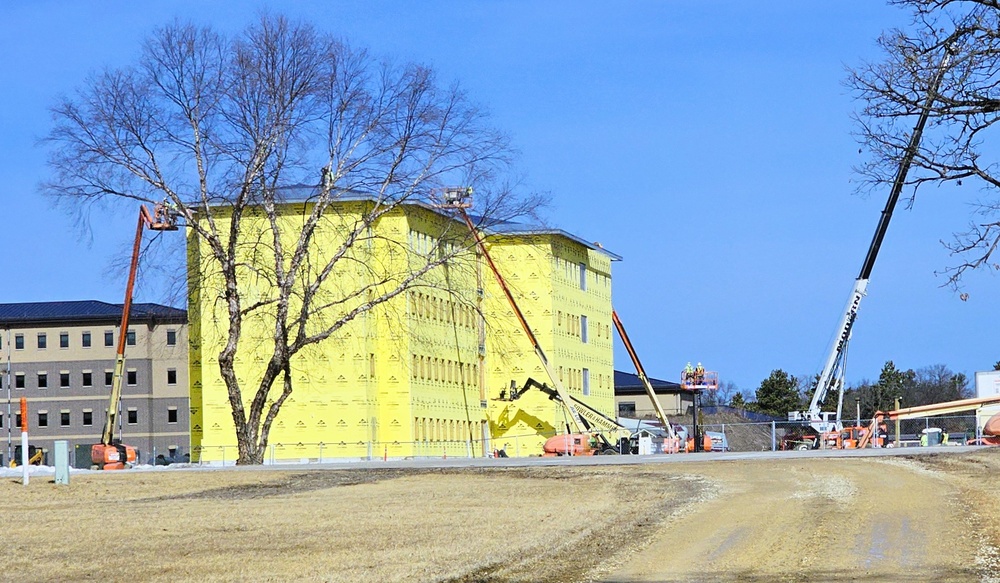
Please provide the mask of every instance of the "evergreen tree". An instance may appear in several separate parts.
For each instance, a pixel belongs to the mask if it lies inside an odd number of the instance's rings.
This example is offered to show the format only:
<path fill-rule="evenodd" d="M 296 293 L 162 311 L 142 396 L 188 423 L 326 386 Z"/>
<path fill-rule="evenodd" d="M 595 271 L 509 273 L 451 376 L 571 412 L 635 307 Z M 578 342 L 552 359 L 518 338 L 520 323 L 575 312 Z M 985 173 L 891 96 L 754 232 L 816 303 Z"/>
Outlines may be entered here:
<path fill-rule="evenodd" d="M 760 412 L 776 416 L 785 416 L 788 412 L 797 410 L 801 408 L 801 400 L 798 388 L 798 381 L 792 376 L 779 368 L 772 371 L 769 377 L 762 382 L 756 393 L 756 400 L 753 408 Z"/>

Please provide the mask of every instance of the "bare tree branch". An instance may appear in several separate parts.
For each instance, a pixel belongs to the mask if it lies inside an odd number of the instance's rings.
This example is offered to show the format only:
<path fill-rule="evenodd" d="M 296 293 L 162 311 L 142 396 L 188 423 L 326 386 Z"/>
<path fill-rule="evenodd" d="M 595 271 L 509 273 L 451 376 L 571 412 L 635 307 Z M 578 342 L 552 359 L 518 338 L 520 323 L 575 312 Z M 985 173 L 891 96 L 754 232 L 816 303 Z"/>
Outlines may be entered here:
<path fill-rule="evenodd" d="M 433 192 L 444 185 L 475 185 L 481 203 L 477 211 L 484 226 L 532 213 L 542 199 L 517 195 L 509 174 L 514 154 L 507 139 L 457 85 L 442 86 L 428 67 L 380 61 L 308 26 L 266 14 L 236 37 L 177 21 L 148 37 L 135 66 L 103 71 L 51 108 L 56 123 L 48 138 L 53 177 L 42 189 L 85 217 L 89 207 L 122 201 L 169 202 L 187 221 L 192 272 L 203 309 L 210 309 L 224 341 L 216 359 L 226 387 L 239 447 L 239 463 L 261 463 L 272 425 L 295 388 L 290 366 L 295 355 L 330 338 L 354 320 L 399 297 L 414 286 L 448 286 L 440 271 L 471 268 L 473 243 L 460 224 L 442 226 L 432 253 L 422 254 L 378 233 L 378 223 L 408 205 L 433 205 Z M 235 370 L 237 354 L 248 346 L 270 352 L 254 378 L 240 379 Z M 383 246 L 391 258 L 381 260 L 368 249 Z M 267 322 L 269 338 L 259 338 L 260 322 Z M 361 274 L 355 278 L 337 277 L 352 270 Z M 254 321 L 253 335 L 244 331 Z"/>

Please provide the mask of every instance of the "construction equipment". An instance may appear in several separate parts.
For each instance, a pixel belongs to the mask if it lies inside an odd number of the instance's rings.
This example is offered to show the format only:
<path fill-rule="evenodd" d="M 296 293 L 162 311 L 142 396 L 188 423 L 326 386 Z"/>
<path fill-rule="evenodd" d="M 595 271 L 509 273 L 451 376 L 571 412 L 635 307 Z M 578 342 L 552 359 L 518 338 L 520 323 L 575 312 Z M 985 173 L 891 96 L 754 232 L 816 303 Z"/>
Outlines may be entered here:
<path fill-rule="evenodd" d="M 45 452 L 43 448 L 37 447 L 32 445 L 28 447 L 28 465 L 41 465 L 43 461 Z M 22 453 L 22 446 L 19 445 L 14 448 L 14 455 L 10 461 L 9 467 L 14 468 L 21 465 Z"/>
<path fill-rule="evenodd" d="M 700 367 L 700 362 L 699 367 L 691 371 L 684 369 L 681 373 L 681 384 L 685 389 L 692 390 L 713 390 L 718 389 L 718 372 L 714 371 L 707 371 Z"/>
<path fill-rule="evenodd" d="M 647 376 L 636 352 L 622 323 L 615 310 L 612 310 L 612 319 L 616 329 L 632 361 L 640 380 L 641 380 L 655 410 L 657 417 L 662 424 L 667 433 L 667 437 L 672 440 L 679 440 L 678 436 L 666 415 Z"/>
<path fill-rule="evenodd" d="M 563 385 L 554 371 L 548 359 L 520 309 L 504 279 L 489 253 L 482 237 L 466 211 L 471 205 L 472 187 L 453 187 L 442 189 L 443 203 L 439 207 L 454 210 L 461 216 L 473 237 L 478 249 L 488 264 L 511 307 L 518 321 L 531 343 L 535 352 L 566 410 L 570 427 L 570 432 L 581 433 L 587 433 L 586 428 L 577 409 Z"/>
<path fill-rule="evenodd" d="M 529 377 L 522 388 L 518 389 L 514 380 L 510 383 L 509 400 L 514 401 L 530 389 L 537 389 L 564 407 L 568 412 L 571 407 L 581 419 L 581 430 L 558 435 L 548 439 L 543 446 L 543 453 L 547 456 L 576 455 L 601 455 L 631 452 L 630 440 L 632 433 L 612 419 L 578 399 L 569 395 L 565 401 L 558 391 Z"/>
<path fill-rule="evenodd" d="M 808 427 L 806 434 L 816 448 L 826 440 L 819 438 L 832 432 L 839 432 L 843 427 L 840 419 L 843 402 L 843 380 L 846 367 L 847 349 L 861 300 L 866 294 L 866 290 L 873 267 L 912 162 L 917 153 L 922 134 L 952 54 L 949 46 L 926 92 L 926 98 L 900 163 L 887 201 L 860 272 L 854 284 L 845 309 L 842 314 L 832 343 L 809 406 L 807 410 L 789 412 L 788 421 L 800 421 Z M 838 404 L 835 412 L 823 412 L 820 407 L 830 390 L 838 390 Z"/>
<path fill-rule="evenodd" d="M 578 398 L 570 395 L 571 405 L 575 408 L 585 427 L 585 431 L 562 434 L 548 439 L 542 448 L 545 456 L 629 454 L 638 452 L 637 439 L 642 432 L 652 433 L 654 428 L 641 428 L 633 432 Z M 551 399 L 566 407 L 567 405 L 556 390 L 529 377 L 525 384 L 519 390 L 513 380 L 509 392 L 509 400 L 516 400 L 528 390 L 534 388 L 544 393 Z M 663 453 L 676 453 L 679 448 L 679 440 L 671 427 L 663 437 L 662 449 Z"/>
<path fill-rule="evenodd" d="M 120 439 L 114 439 L 114 429 L 120 403 L 125 362 L 125 349 L 127 342 L 129 320 L 133 289 L 137 271 L 143 230 L 147 228 L 154 231 L 177 231 L 176 214 L 167 203 L 156 204 L 152 216 L 145 206 L 140 206 L 139 214 L 121 318 L 112 386 L 107 413 L 100 443 L 91 446 L 91 458 L 94 469 L 115 470 L 130 467 L 137 461 L 137 453 L 134 447 L 121 443 Z"/>

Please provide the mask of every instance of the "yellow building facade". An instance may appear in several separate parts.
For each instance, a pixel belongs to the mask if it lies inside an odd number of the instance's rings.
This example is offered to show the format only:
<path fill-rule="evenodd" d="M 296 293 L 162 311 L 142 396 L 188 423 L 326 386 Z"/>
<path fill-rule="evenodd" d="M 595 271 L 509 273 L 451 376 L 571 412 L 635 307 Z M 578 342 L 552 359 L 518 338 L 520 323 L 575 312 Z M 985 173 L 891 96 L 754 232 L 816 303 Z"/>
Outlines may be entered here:
<path fill-rule="evenodd" d="M 513 402 L 501 398 L 513 382 L 521 387 L 529 377 L 551 384 L 488 266 L 476 252 L 452 245 L 468 245 L 464 224 L 440 210 L 420 204 L 402 205 L 381 217 L 350 250 L 323 288 L 331 307 L 311 316 L 310 330 L 325 327 L 419 270 L 437 253 L 455 257 L 420 275 L 406 291 L 356 316 L 328 338 L 299 352 L 292 360 L 293 389 L 271 428 L 267 461 L 470 456 L 480 457 L 503 446 L 509 455 L 539 455 L 545 439 L 567 428 L 563 408 L 536 390 Z M 618 257 L 563 231 L 504 224 L 485 230 L 489 250 L 567 391 L 614 417 L 613 365 L 611 330 L 611 262 Z M 212 463 L 232 463 L 237 456 L 232 410 L 217 360 L 229 331 L 218 268 L 197 237 L 188 240 L 192 459 Z M 265 308 L 245 319 L 234 365 L 248 404 L 272 351 L 272 323 Z M 320 265 L 341 247 L 347 232 L 372 203 L 363 200 L 338 203 L 325 216 L 311 249 L 312 265 Z M 275 293 L 257 260 L 260 242 L 268 226 L 261 215 L 244 218 L 246 268 L 239 278 L 244 302 L 265 302 Z M 278 213 L 293 234 L 310 209 L 307 203 L 288 203 Z M 276 399 L 282 390 L 280 378 L 267 398 Z M 367 287 L 371 289 L 348 301 L 342 300 Z"/>

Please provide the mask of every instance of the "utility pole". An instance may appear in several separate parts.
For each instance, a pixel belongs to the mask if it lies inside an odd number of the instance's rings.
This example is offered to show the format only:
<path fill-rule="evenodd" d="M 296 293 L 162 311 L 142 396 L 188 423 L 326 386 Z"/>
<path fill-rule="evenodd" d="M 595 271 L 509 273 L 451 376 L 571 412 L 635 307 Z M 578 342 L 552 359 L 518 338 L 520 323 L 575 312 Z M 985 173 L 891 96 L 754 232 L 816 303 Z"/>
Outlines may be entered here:
<path fill-rule="evenodd" d="M 895 446 L 896 448 L 900 447 L 900 420 L 897 414 L 895 421 Z M 901 399 L 898 395 L 895 399 L 895 410 L 899 412 L 901 401 Z"/>

